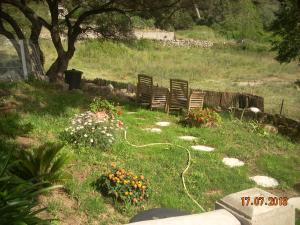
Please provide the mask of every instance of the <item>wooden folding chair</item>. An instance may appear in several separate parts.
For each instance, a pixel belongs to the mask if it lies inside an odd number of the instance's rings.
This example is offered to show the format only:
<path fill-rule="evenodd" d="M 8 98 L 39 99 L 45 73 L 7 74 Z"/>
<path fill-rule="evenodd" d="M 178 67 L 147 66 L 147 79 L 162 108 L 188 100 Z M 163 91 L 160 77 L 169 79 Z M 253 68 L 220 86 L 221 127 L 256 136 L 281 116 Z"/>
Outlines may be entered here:
<path fill-rule="evenodd" d="M 153 78 L 150 76 L 145 75 L 143 74 L 139 74 L 138 77 L 137 91 L 136 96 L 137 102 L 143 105 L 151 105 L 152 92 L 153 86 Z"/>
<path fill-rule="evenodd" d="M 152 89 L 151 103 L 150 106 L 151 109 L 156 108 L 163 108 L 166 112 L 167 110 L 168 100 L 169 92 L 168 88 L 162 87 L 158 87 L 154 86 Z"/>
<path fill-rule="evenodd" d="M 204 101 L 205 92 L 200 90 L 191 90 L 191 93 L 189 97 L 188 104 L 188 111 L 190 111 L 190 110 L 195 108 L 199 108 L 203 109 L 203 105 Z"/>
<path fill-rule="evenodd" d="M 188 98 L 189 98 L 188 94 L 189 90 L 188 85 L 188 81 L 177 79 L 170 79 L 170 92 L 169 96 L 168 107 L 167 111 L 169 114 L 169 111 L 178 110 L 187 109 L 188 103 Z"/>

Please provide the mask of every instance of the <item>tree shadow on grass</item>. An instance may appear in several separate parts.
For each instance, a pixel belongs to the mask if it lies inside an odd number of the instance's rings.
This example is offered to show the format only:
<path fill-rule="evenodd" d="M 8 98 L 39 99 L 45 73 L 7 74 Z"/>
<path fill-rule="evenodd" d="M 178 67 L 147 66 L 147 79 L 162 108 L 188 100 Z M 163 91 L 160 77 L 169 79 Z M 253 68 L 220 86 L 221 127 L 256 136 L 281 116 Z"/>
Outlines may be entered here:
<path fill-rule="evenodd" d="M 57 89 L 59 88 L 48 83 L 40 81 L 32 81 L 30 82 L 21 82 L 17 83 L 13 86 L 7 87 L 8 91 L 10 91 L 12 95 L 11 97 L 15 102 L 17 106 L 17 111 L 23 113 L 34 113 L 44 115 L 48 114 L 54 116 L 62 116 L 67 114 L 68 108 L 86 108 L 89 102 L 89 96 L 85 95 L 80 91 L 76 90 L 72 91 L 64 91 Z"/>

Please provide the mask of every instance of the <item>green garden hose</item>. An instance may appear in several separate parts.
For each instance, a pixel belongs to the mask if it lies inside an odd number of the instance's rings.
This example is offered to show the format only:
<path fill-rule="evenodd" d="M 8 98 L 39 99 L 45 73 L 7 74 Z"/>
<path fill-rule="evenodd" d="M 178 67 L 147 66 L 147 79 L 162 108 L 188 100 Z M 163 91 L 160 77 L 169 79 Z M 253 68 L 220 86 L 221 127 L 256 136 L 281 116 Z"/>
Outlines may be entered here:
<path fill-rule="evenodd" d="M 206 211 L 191 195 L 187 189 L 185 182 L 185 178 L 184 176 L 185 174 L 188 170 L 190 166 L 191 162 L 191 154 L 188 148 L 178 145 L 166 142 L 164 143 L 151 143 L 142 145 L 138 145 L 132 144 L 127 140 L 127 132 L 125 128 L 124 130 L 124 138 L 127 143 L 131 146 L 137 148 L 142 148 L 151 146 L 162 145 L 166 145 L 173 146 L 184 149 L 187 152 L 188 156 L 187 165 L 185 169 L 183 171 L 181 175 L 182 181 L 183 186 L 186 193 L 191 200 L 200 208 L 202 212 L 204 212 Z"/>

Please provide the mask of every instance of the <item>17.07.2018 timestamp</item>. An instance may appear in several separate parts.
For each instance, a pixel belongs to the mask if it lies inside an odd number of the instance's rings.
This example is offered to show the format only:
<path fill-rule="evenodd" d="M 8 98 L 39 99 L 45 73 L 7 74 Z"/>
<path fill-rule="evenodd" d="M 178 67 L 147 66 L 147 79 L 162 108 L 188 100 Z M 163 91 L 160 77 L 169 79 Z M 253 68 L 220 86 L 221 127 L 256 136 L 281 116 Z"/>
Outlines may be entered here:
<path fill-rule="evenodd" d="M 287 206 L 288 202 L 288 198 L 286 197 L 267 197 L 263 197 L 259 196 L 261 197 L 241 197 L 241 202 L 242 206 L 252 206 L 250 205 L 259 206 Z"/>

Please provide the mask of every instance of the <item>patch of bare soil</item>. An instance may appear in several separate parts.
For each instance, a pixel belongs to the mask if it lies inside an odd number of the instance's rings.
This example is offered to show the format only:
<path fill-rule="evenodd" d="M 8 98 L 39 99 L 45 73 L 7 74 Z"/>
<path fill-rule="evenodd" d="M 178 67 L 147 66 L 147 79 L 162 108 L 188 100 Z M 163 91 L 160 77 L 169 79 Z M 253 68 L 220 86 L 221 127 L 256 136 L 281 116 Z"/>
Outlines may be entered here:
<path fill-rule="evenodd" d="M 39 204 L 39 208 L 43 208 L 48 206 L 51 201 L 59 202 L 62 207 L 62 209 L 54 215 L 53 215 L 48 211 L 44 211 L 43 213 L 39 214 L 41 218 L 45 219 L 54 218 L 59 220 L 61 225 L 82 225 L 87 224 L 87 215 L 79 210 L 79 206 L 77 201 L 73 198 L 68 195 L 63 189 L 53 191 L 50 195 L 43 195 L 39 196 L 38 200 Z"/>
<path fill-rule="evenodd" d="M 206 196 L 209 196 L 222 195 L 223 191 L 221 190 L 215 189 L 217 190 L 211 190 L 204 193 Z"/>
<path fill-rule="evenodd" d="M 21 136 L 17 136 L 15 140 L 18 145 L 24 148 L 28 148 L 32 147 L 37 146 L 40 144 L 38 140 L 34 139 L 35 138 Z"/>

